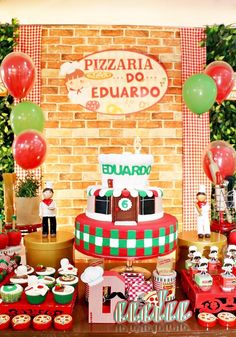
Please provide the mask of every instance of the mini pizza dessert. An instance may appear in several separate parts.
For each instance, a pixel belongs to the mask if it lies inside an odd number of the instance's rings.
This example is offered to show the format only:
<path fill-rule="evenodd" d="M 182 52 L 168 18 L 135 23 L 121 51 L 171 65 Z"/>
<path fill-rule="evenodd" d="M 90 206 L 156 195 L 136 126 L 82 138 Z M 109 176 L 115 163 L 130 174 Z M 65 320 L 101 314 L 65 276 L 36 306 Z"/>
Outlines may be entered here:
<path fill-rule="evenodd" d="M 55 302 L 61 304 L 66 304 L 72 301 L 75 289 L 73 286 L 57 284 L 53 287 L 52 291 L 53 293 Z"/>
<path fill-rule="evenodd" d="M 27 329 L 30 325 L 31 321 L 31 317 L 30 316 L 25 314 L 20 314 L 22 315 L 16 315 L 12 320 L 12 326 L 14 330 L 23 330 Z"/>
<path fill-rule="evenodd" d="M 153 291 L 149 292 L 142 297 L 143 301 L 147 303 L 147 302 L 153 304 L 153 305 L 158 306 L 158 300 L 157 293 L 156 291 Z"/>
<path fill-rule="evenodd" d="M 231 327 L 235 327 L 236 325 L 236 316 L 233 314 L 229 312 L 222 312 L 217 315 L 217 316 L 219 324 L 223 325 L 221 326 Z"/>
<path fill-rule="evenodd" d="M 23 290 L 22 286 L 17 284 L 10 284 L 8 285 L 3 285 L 0 290 L 0 294 L 3 302 L 8 303 L 14 303 L 20 300 Z"/>
<path fill-rule="evenodd" d="M 68 330 L 72 328 L 73 320 L 71 315 L 66 314 L 62 314 L 57 316 L 54 318 L 54 325 L 55 329 L 60 330 Z"/>
<path fill-rule="evenodd" d="M 51 276 L 53 277 L 55 273 L 56 269 L 55 271 L 55 268 L 51 267 L 46 267 L 43 265 L 37 265 L 35 269 L 36 274 L 38 275 L 47 276 Z"/>
<path fill-rule="evenodd" d="M 206 328 L 212 327 L 216 325 L 217 320 L 216 316 L 210 313 L 203 312 L 198 315 L 198 322 L 201 326 L 208 327 Z"/>
<path fill-rule="evenodd" d="M 70 285 L 74 287 L 76 287 L 78 283 L 78 277 L 73 275 L 63 275 L 59 277 L 56 280 L 57 283 L 59 284 L 66 285 Z"/>
<path fill-rule="evenodd" d="M 33 318 L 33 328 L 37 330 L 45 330 L 49 328 L 51 326 L 52 322 L 52 318 L 51 316 L 42 314 L 43 315 L 38 315 Z"/>
<path fill-rule="evenodd" d="M 10 324 L 10 316 L 9 316 L 5 314 L 1 314 L 0 317 L 0 330 L 3 330 L 8 328 Z"/>

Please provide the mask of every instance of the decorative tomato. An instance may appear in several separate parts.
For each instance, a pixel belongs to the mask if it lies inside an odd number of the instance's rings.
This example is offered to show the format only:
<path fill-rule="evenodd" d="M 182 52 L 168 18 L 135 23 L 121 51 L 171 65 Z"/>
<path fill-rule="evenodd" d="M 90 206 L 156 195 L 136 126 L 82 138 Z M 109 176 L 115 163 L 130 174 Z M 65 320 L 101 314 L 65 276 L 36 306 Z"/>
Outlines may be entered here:
<path fill-rule="evenodd" d="M 0 249 L 5 249 L 7 247 L 9 239 L 8 240 L 8 236 L 7 233 L 1 232 L 0 235 Z"/>
<path fill-rule="evenodd" d="M 11 230 L 7 233 L 8 237 L 8 241 L 9 239 L 8 244 L 10 246 L 16 246 L 20 245 L 22 236 L 20 231 L 18 230 Z"/>

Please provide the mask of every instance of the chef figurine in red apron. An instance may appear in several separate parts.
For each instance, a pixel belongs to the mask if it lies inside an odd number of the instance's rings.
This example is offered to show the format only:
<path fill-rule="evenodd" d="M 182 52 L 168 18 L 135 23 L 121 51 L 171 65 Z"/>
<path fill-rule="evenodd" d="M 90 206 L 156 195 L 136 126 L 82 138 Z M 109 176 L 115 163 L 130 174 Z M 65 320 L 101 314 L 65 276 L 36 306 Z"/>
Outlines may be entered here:
<path fill-rule="evenodd" d="M 57 225 L 56 218 L 56 204 L 54 200 L 52 198 L 54 193 L 51 182 L 46 182 L 46 186 L 43 190 L 43 199 L 40 203 L 39 210 L 39 215 L 42 219 L 42 233 L 43 237 L 47 237 L 49 233 L 49 221 L 50 223 L 50 236 L 55 238 L 56 234 L 56 229 Z"/>
<path fill-rule="evenodd" d="M 195 205 L 195 207 L 197 214 L 197 227 L 198 237 L 202 239 L 205 235 L 205 238 L 210 238 L 210 229 L 209 210 L 209 205 L 206 200 L 206 194 L 205 185 L 200 185 L 199 191 L 196 196 L 197 198 Z"/>

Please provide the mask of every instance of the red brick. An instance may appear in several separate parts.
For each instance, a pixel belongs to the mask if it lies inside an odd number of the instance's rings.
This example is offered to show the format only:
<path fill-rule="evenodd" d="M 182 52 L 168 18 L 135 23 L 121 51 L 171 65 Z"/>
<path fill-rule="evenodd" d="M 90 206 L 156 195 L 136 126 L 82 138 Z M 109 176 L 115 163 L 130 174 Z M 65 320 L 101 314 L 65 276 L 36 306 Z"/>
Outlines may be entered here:
<path fill-rule="evenodd" d="M 148 37 L 150 33 L 149 32 L 148 30 L 137 29 L 137 30 L 127 28 L 125 31 L 125 35 L 127 36 L 140 37 Z"/>
<path fill-rule="evenodd" d="M 49 31 L 49 35 L 52 36 L 73 36 L 74 32 L 74 29 L 66 29 L 65 27 L 62 29 L 55 29 L 51 28 Z"/>
<path fill-rule="evenodd" d="M 101 32 L 101 36 L 119 36 L 123 35 L 124 31 L 125 30 L 117 29 L 102 29 Z"/>

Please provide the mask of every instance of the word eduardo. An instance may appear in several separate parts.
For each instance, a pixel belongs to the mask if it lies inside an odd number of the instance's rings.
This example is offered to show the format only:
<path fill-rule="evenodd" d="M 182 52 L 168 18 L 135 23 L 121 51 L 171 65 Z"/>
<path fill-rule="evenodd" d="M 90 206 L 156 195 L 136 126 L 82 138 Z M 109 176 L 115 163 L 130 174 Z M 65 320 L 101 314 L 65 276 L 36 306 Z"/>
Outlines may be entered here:
<path fill-rule="evenodd" d="M 134 86 L 130 86 L 130 87 L 94 87 L 91 88 L 91 97 L 94 98 L 103 98 L 107 96 L 114 98 L 130 97 L 135 98 L 133 97 L 138 97 L 142 98 L 147 96 L 150 95 L 153 97 L 157 98 L 160 94 L 160 89 L 156 86 L 149 88 L 145 86 L 138 87 Z"/>
<path fill-rule="evenodd" d="M 126 166 L 120 165 L 102 164 L 102 173 L 105 174 L 124 175 L 131 175 L 129 176 L 138 175 L 149 175 L 151 171 L 151 165 L 147 166 L 141 165 L 143 166 L 138 166 L 136 165 L 132 166 L 124 165 Z"/>
<path fill-rule="evenodd" d="M 131 323 L 136 323 L 138 322 L 147 323 L 151 322 L 158 323 L 162 321 L 169 322 L 177 321 L 178 322 L 183 322 L 189 319 L 192 315 L 192 311 L 187 311 L 189 304 L 189 300 L 186 300 L 178 302 L 176 301 L 166 302 L 168 291 L 166 290 L 160 290 L 157 295 L 159 306 L 156 306 L 150 303 L 146 303 L 145 305 L 140 308 L 140 302 L 132 302 L 128 303 L 125 301 L 118 302 L 115 309 L 114 314 L 114 318 L 115 322 L 120 323 L 128 322 Z"/>

